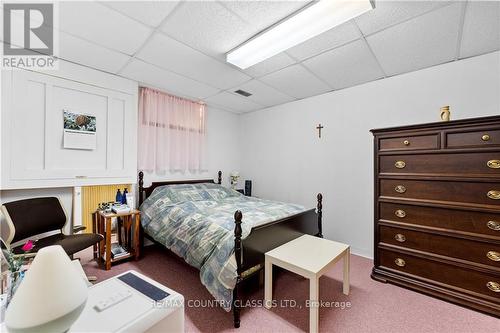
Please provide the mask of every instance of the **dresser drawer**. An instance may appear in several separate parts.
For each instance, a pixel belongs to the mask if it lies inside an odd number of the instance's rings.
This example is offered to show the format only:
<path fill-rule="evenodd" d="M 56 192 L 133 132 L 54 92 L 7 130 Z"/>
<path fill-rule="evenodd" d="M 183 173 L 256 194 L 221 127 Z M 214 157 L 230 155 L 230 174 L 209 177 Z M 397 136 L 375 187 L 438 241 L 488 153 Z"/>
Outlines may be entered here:
<path fill-rule="evenodd" d="M 481 242 L 445 236 L 395 227 L 390 227 L 381 225 L 379 230 L 380 234 L 379 242 L 417 250 L 465 260 L 491 266 L 496 268 L 500 268 L 500 244 Z"/>
<path fill-rule="evenodd" d="M 471 176 L 474 175 L 498 175 L 500 178 L 500 152 L 484 152 L 482 153 L 425 154 L 417 154 L 383 155 L 379 157 L 379 171 L 382 173 L 405 173 L 440 174 L 454 174 Z"/>
<path fill-rule="evenodd" d="M 478 204 L 487 205 L 496 205 L 500 207 L 500 182 L 479 182 L 475 183 L 471 182 L 437 181 L 409 180 L 387 179 L 380 179 L 380 195 L 386 197 L 390 197 L 410 199 L 418 199 L 440 201 L 454 203 Z"/>
<path fill-rule="evenodd" d="M 471 269 L 464 268 L 447 263 L 426 259 L 389 250 L 379 248 L 378 251 L 380 266 L 416 277 L 434 281 L 446 285 L 446 287 L 459 288 L 461 292 L 466 292 L 471 291 L 483 295 L 496 302 L 500 302 L 500 274 L 489 273 L 485 273 Z"/>
<path fill-rule="evenodd" d="M 457 231 L 498 237 L 500 241 L 500 212 L 497 214 L 460 210 L 419 206 L 382 202 L 380 203 L 379 218 L 380 220 L 396 222 L 433 228 L 439 228 L 443 230 Z"/>
<path fill-rule="evenodd" d="M 379 148 L 381 151 L 394 150 L 410 150 L 433 149 L 439 149 L 439 134 L 433 134 L 429 135 L 420 135 L 406 136 L 387 138 L 379 138 Z"/>
<path fill-rule="evenodd" d="M 475 131 L 453 132 L 449 132 L 445 134 L 446 140 L 446 148 L 468 148 L 475 147 L 479 148 L 483 147 L 483 148 L 487 147 L 500 146 L 500 129 L 486 129 L 484 130 Z"/>

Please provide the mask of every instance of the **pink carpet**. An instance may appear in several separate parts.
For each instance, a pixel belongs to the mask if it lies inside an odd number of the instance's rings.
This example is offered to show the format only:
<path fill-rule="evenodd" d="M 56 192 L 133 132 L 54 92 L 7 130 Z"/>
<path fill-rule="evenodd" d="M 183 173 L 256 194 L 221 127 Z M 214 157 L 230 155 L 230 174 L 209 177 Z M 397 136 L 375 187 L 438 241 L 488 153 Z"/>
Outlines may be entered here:
<path fill-rule="evenodd" d="M 400 333 L 423 332 L 500 332 L 500 321 L 496 318 L 398 287 L 373 281 L 370 277 L 372 261 L 352 254 L 351 261 L 351 292 L 348 297 L 342 294 L 342 264 L 338 265 L 330 272 L 320 279 L 320 297 L 322 301 L 337 302 L 350 302 L 351 307 L 324 307 L 320 309 L 320 332 L 396 332 Z M 308 309 L 303 306 L 308 295 L 308 280 L 291 273 L 278 274 L 274 283 L 274 300 L 294 300 L 298 306 L 294 308 L 277 307 L 271 310 L 260 307 L 244 308 L 241 314 L 241 329 L 233 330 L 232 313 L 227 313 L 220 308 L 190 307 L 196 300 L 212 300 L 211 296 L 199 280 L 199 272 L 168 251 L 155 246 L 148 246 L 141 260 L 125 262 L 116 265 L 109 271 L 101 270 L 94 261 L 89 260 L 90 252 L 86 252 L 81 256 L 84 269 L 88 275 L 97 275 L 100 281 L 125 271 L 133 269 L 150 277 L 184 295 L 186 302 L 186 313 L 185 324 L 186 332 L 221 332 L 226 331 L 247 332 L 301 332 L 308 331 Z M 263 287 L 248 294 L 248 299 L 255 302 L 263 299 Z"/>

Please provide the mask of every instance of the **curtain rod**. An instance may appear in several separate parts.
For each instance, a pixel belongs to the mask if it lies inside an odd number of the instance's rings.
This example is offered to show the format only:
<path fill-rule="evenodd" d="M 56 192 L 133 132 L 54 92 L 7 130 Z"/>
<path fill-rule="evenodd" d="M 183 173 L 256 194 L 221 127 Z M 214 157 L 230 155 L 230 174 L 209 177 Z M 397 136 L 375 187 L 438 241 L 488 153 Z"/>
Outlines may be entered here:
<path fill-rule="evenodd" d="M 186 98 L 177 96 L 155 88 L 148 87 L 144 86 L 139 86 L 140 89 L 147 89 L 152 91 L 155 93 L 165 95 L 171 97 L 180 99 L 186 101 L 201 105 L 206 106 L 206 103 L 198 101 L 194 101 Z"/>

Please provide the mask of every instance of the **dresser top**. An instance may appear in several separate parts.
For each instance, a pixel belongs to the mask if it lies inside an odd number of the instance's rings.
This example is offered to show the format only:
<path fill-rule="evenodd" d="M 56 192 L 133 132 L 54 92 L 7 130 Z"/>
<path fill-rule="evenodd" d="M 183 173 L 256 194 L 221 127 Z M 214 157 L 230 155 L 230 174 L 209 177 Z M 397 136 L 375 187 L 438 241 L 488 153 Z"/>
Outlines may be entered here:
<path fill-rule="evenodd" d="M 385 128 L 373 129 L 369 130 L 374 134 L 397 131 L 416 130 L 423 129 L 440 128 L 457 127 L 486 124 L 484 125 L 490 124 L 493 122 L 500 122 L 500 115 L 495 116 L 481 117 L 475 118 L 471 118 L 456 120 L 449 121 L 447 122 L 441 121 L 429 123 L 391 127 Z"/>

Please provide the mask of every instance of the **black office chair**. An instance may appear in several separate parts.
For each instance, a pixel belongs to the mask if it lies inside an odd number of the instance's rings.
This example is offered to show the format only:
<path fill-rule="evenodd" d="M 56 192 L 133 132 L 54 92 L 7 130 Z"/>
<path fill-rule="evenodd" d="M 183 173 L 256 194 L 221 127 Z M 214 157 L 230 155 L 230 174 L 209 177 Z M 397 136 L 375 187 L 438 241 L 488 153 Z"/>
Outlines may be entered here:
<path fill-rule="evenodd" d="M 36 242 L 32 252 L 36 252 L 41 248 L 51 245 L 60 245 L 70 257 L 74 254 L 103 240 L 103 236 L 99 234 L 76 234 L 68 235 L 64 234 L 62 230 L 66 223 L 67 219 L 65 212 L 58 198 L 52 197 L 42 197 L 22 200 L 6 203 L 2 205 L 1 209 L 9 229 L 9 234 L 6 240 L 6 244 L 14 244 L 22 240 L 31 238 L 38 235 L 49 232 L 58 231 L 58 233 L 39 238 Z M 12 252 L 16 254 L 23 253 L 21 248 L 23 244 L 11 247 Z M 78 226 L 73 229 L 73 233 L 81 231 L 86 228 L 82 226 Z"/>

